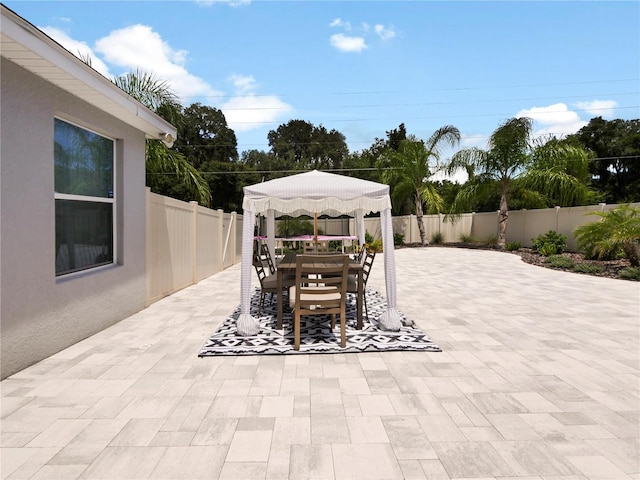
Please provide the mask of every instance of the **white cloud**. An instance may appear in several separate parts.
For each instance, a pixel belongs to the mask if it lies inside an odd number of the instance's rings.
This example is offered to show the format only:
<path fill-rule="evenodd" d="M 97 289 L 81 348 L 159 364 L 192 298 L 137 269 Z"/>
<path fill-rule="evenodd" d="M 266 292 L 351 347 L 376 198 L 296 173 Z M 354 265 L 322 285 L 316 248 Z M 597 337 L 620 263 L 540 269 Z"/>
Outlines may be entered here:
<path fill-rule="evenodd" d="M 544 107 L 533 107 L 529 109 L 524 109 L 515 114 L 516 118 L 528 117 L 534 120 L 534 136 L 540 136 L 553 135 L 559 137 L 575 133 L 581 128 L 588 124 L 581 120 L 577 113 L 568 109 L 567 105 L 563 103 L 558 103 Z"/>
<path fill-rule="evenodd" d="M 72 39 L 68 34 L 54 27 L 37 27 L 52 38 L 66 49 L 77 57 L 91 58 L 91 67 L 106 77 L 111 78 L 111 75 L 107 66 L 94 52 L 86 43 Z"/>
<path fill-rule="evenodd" d="M 333 34 L 330 38 L 331 45 L 341 51 L 346 52 L 360 52 L 368 47 L 367 46 L 364 37 L 357 37 L 347 36 L 341 33 L 338 34 Z"/>
<path fill-rule="evenodd" d="M 167 82 L 185 105 L 191 103 L 190 97 L 220 97 L 224 93 L 215 89 L 202 79 L 188 72 L 186 68 L 188 51 L 174 49 L 149 27 L 144 25 L 134 25 L 113 32 L 96 42 L 95 51 L 84 42 L 74 40 L 65 33 L 52 27 L 41 28 L 49 35 L 74 54 L 92 57 L 92 66 L 107 77 L 112 78 L 106 63 L 122 69 L 123 74 L 137 69 L 154 74 L 159 80 Z M 264 128 L 265 124 L 277 122 L 293 113 L 293 107 L 274 95 L 261 95 L 256 93 L 258 84 L 253 76 L 236 74 L 229 77 L 234 89 L 234 95 L 221 106 L 215 105 L 222 110 L 229 126 L 236 131 L 241 132 Z M 106 62 L 102 61 L 95 52 L 99 53 Z"/>
<path fill-rule="evenodd" d="M 112 31 L 109 35 L 98 40 L 95 47 L 108 63 L 124 68 L 127 72 L 137 69 L 152 73 L 160 79 L 167 82 L 177 95 L 182 99 L 201 96 L 220 96 L 220 92 L 214 89 L 202 79 L 189 73 L 185 67 L 188 52 L 184 50 L 174 50 L 169 44 L 162 40 L 161 36 L 150 27 L 145 25 L 139 24 Z"/>
<path fill-rule="evenodd" d="M 293 109 L 290 105 L 284 102 L 274 95 L 259 95 L 255 93 L 256 84 L 255 79 L 251 76 L 234 74 L 228 77 L 235 89 L 236 95 L 219 107 L 223 112 L 230 128 L 238 132 L 247 131 L 264 127 L 267 123 L 273 123 L 286 116 L 290 115 Z"/>
<path fill-rule="evenodd" d="M 368 48 L 366 41 L 367 37 L 375 33 L 382 41 L 388 41 L 396 36 L 396 30 L 392 27 L 387 27 L 382 24 L 376 24 L 372 27 L 367 22 L 362 22 L 358 28 L 358 34 L 351 34 L 351 23 L 338 17 L 330 22 L 329 26 L 333 28 L 342 28 L 348 35 L 341 33 L 331 35 L 330 42 L 333 47 L 343 52 L 360 52 Z"/>
<path fill-rule="evenodd" d="M 578 102 L 574 105 L 580 109 L 584 110 L 589 113 L 595 116 L 600 116 L 611 119 L 615 117 L 615 109 L 618 105 L 616 101 L 612 100 L 594 100 L 592 101 L 582 102 Z"/>
<path fill-rule="evenodd" d="M 332 22 L 328 25 L 331 27 L 341 27 L 348 31 L 352 30 L 351 29 L 351 25 L 349 21 L 344 21 L 340 18 L 338 17 L 331 21 Z"/>
<path fill-rule="evenodd" d="M 390 29 L 381 24 L 377 24 L 373 27 L 376 33 L 382 40 L 386 41 L 391 39 L 395 37 L 396 33 L 392 26 Z"/>
<path fill-rule="evenodd" d="M 242 94 L 253 93 L 256 86 L 256 82 L 253 76 L 239 75 L 231 75 L 229 78 L 236 90 L 237 94 Z"/>

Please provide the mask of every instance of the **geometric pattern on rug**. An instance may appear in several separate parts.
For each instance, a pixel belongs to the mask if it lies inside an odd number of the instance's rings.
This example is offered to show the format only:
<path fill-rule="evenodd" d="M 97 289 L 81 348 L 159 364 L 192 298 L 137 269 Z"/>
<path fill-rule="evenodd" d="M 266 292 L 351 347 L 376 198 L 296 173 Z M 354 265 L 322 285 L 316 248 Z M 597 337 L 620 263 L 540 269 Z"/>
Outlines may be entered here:
<path fill-rule="evenodd" d="M 300 350 L 294 350 L 294 339 L 292 315 L 286 294 L 283 312 L 283 329 L 277 329 L 277 307 L 275 295 L 273 301 L 267 296 L 259 318 L 261 331 L 255 336 L 241 336 L 237 334 L 237 320 L 240 314 L 240 306 L 237 307 L 203 345 L 198 356 L 277 354 L 351 353 L 355 352 L 410 351 L 440 352 L 441 350 L 426 334 L 414 326 L 406 326 L 412 324 L 401 312 L 402 326 L 398 332 L 383 331 L 379 326 L 378 319 L 387 306 L 386 298 L 374 289 L 366 289 L 368 321 L 363 308 L 363 329 L 356 330 L 357 307 L 355 294 L 348 294 L 347 305 L 346 348 L 340 348 L 340 325 L 338 319 L 334 332 L 330 329 L 329 315 L 305 316 L 301 317 L 301 341 Z M 251 316 L 258 317 L 260 290 L 256 289 L 251 298 Z"/>

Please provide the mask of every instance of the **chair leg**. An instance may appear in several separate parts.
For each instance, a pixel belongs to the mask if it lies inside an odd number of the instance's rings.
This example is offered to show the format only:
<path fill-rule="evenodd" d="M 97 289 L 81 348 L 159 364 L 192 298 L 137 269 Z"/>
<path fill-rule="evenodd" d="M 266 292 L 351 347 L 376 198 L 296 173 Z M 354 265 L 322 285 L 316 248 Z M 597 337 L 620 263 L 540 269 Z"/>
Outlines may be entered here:
<path fill-rule="evenodd" d="M 367 320 L 368 321 L 369 321 L 368 314 L 368 310 L 366 296 L 366 287 L 365 290 L 363 294 L 364 302 L 365 312 L 365 316 Z"/>
<path fill-rule="evenodd" d="M 295 310 L 294 321 L 294 350 L 299 350 L 300 348 L 300 315 L 299 310 Z"/>
<path fill-rule="evenodd" d="M 335 328 L 335 323 L 336 318 L 335 314 L 331 314 L 331 330 L 333 331 Z"/>
<path fill-rule="evenodd" d="M 341 348 L 345 348 L 346 346 L 346 311 L 343 310 L 340 315 L 341 331 Z"/>

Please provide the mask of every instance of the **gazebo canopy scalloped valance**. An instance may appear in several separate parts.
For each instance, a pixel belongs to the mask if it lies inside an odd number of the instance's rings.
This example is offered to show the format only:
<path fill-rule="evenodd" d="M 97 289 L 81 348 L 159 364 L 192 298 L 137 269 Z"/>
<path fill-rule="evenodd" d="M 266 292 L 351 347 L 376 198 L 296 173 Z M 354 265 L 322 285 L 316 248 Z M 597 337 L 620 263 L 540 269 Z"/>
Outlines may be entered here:
<path fill-rule="evenodd" d="M 275 216 L 284 214 L 292 216 L 322 214 L 337 216 L 346 214 L 357 218 L 359 242 L 364 244 L 364 214 L 380 212 L 385 269 L 385 280 L 387 293 L 388 309 L 381 317 L 380 323 L 383 328 L 396 331 L 400 329 L 401 321 L 397 307 L 393 237 L 391 217 L 391 204 L 388 185 L 315 170 L 310 172 L 298 174 L 244 187 L 241 292 L 241 314 L 238 320 L 238 333 L 242 335 L 256 335 L 259 330 L 259 321 L 250 315 L 252 258 L 255 218 L 259 214 L 267 217 L 267 243 L 273 256 L 274 251 L 275 231 Z"/>
<path fill-rule="evenodd" d="M 355 216 L 357 212 L 369 213 L 382 211 L 391 208 L 388 185 L 314 170 L 314 171 L 276 179 L 245 187 L 244 192 L 243 209 L 252 211 L 257 214 L 265 214 L 271 209 L 278 214 L 284 214 L 292 216 L 322 214 L 336 216 L 344 214 Z"/>

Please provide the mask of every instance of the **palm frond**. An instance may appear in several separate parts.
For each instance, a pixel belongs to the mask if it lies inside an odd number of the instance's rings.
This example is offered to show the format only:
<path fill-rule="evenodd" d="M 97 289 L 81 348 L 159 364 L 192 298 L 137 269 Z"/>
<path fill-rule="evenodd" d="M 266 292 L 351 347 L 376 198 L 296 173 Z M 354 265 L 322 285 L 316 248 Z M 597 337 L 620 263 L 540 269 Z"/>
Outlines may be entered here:
<path fill-rule="evenodd" d="M 157 175 L 168 174 L 175 175 L 186 185 L 190 188 L 194 195 L 194 199 L 204 206 L 209 206 L 211 201 L 211 193 L 208 184 L 197 170 L 187 160 L 182 154 L 168 148 L 160 140 L 147 140 L 146 145 L 146 166 L 147 182 L 153 191 L 154 184 L 154 180 Z"/>
<path fill-rule="evenodd" d="M 539 192 L 552 200 L 559 206 L 569 206 L 582 204 L 589 196 L 590 192 L 589 188 L 575 177 L 570 175 L 560 168 L 550 166 L 550 168 L 529 170 L 519 178 L 525 187 Z"/>

